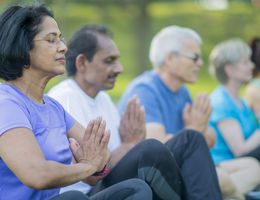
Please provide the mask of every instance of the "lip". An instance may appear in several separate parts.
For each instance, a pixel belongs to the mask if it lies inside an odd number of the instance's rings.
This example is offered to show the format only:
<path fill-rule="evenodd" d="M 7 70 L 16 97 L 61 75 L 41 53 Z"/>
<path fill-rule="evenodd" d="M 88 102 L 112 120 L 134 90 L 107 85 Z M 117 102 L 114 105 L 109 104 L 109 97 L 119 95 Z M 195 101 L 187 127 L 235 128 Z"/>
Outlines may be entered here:
<path fill-rule="evenodd" d="M 63 56 L 57 59 L 55 60 L 58 62 L 65 63 L 66 61 L 65 56 Z"/>

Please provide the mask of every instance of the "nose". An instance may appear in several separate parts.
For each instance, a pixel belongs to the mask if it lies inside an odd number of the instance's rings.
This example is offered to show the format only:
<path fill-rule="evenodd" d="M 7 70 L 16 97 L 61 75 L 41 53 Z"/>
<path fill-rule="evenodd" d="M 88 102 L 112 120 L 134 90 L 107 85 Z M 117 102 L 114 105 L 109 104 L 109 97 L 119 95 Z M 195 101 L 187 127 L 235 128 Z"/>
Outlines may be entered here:
<path fill-rule="evenodd" d="M 123 67 L 120 62 L 117 62 L 114 68 L 114 72 L 118 74 L 124 73 L 123 72 Z"/>
<path fill-rule="evenodd" d="M 197 63 L 199 67 L 203 66 L 203 59 L 204 58 L 200 57 L 199 58 L 197 61 Z"/>
<path fill-rule="evenodd" d="M 65 54 L 67 51 L 67 45 L 62 41 L 60 41 L 58 49 L 58 52 L 61 52 Z"/>

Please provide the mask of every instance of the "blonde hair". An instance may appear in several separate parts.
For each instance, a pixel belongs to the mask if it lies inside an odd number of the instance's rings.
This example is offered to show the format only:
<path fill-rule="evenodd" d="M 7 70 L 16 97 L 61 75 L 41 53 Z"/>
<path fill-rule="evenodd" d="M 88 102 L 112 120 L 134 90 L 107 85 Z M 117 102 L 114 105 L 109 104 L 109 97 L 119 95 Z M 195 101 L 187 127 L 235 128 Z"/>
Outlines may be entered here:
<path fill-rule="evenodd" d="M 227 64 L 233 66 L 240 62 L 241 60 L 251 56 L 251 50 L 247 44 L 245 42 L 238 38 L 233 38 L 228 40 L 221 43 L 214 47 L 210 54 L 209 59 L 209 71 L 212 76 L 216 77 L 216 78 L 220 83 L 224 84 L 228 81 L 228 77 L 224 69 Z"/>

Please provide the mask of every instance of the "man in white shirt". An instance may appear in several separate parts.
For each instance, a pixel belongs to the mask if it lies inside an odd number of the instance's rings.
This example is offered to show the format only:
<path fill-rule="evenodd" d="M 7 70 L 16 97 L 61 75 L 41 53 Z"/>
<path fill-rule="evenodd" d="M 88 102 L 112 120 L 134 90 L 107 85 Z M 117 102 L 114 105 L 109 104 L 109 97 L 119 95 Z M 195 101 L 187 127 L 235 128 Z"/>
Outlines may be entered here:
<path fill-rule="evenodd" d="M 110 98 L 103 90 L 112 89 L 116 80 L 117 75 L 123 72 L 123 68 L 118 60 L 119 56 L 119 52 L 110 36 L 110 32 L 105 26 L 99 25 L 87 25 L 82 27 L 74 33 L 68 44 L 68 52 L 66 55 L 66 68 L 70 79 L 64 81 L 50 90 L 49 95 L 59 101 L 70 114 L 84 126 L 92 119 L 98 116 L 102 116 L 111 132 L 111 136 L 109 147 L 112 152 L 111 159 L 109 165 L 110 173 L 105 177 L 97 178 L 93 176 L 93 185 L 98 179 L 102 179 L 98 187 L 95 187 L 96 191 L 126 179 L 136 177 L 145 180 L 152 189 L 154 199 L 211 199 L 213 200 L 222 199 L 217 179 L 215 168 L 212 162 L 207 145 L 203 137 L 198 132 L 191 130 L 184 130 L 183 133 L 175 136 L 170 144 L 172 153 L 164 144 L 152 139 L 145 140 L 145 113 L 138 98 L 133 97 L 128 103 L 125 113 L 123 113 L 121 121 L 118 112 Z M 184 181 L 180 173 L 179 166 L 189 165 L 190 169 L 188 173 L 185 177 L 193 177 Z M 188 184 L 191 180 L 195 181 L 199 179 L 204 179 L 204 184 Z M 190 164 L 191 156 L 197 156 L 199 160 Z M 203 168 L 204 177 L 198 176 L 197 172 Z M 173 155 L 177 158 L 177 165 Z M 69 189 L 78 189 L 73 186 Z"/>

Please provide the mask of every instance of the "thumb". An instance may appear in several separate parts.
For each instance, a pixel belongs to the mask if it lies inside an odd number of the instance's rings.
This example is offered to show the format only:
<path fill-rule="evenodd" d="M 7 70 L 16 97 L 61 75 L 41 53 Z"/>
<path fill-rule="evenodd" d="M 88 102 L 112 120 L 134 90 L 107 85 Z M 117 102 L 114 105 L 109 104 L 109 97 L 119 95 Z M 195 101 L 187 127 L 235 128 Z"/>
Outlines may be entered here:
<path fill-rule="evenodd" d="M 183 115 L 188 114 L 189 113 L 191 109 L 191 105 L 188 103 L 186 103 L 184 108 L 183 111 Z"/>
<path fill-rule="evenodd" d="M 77 151 L 80 147 L 79 143 L 73 138 L 69 138 L 70 146 L 71 152 L 72 150 L 73 155 L 75 155 Z"/>

